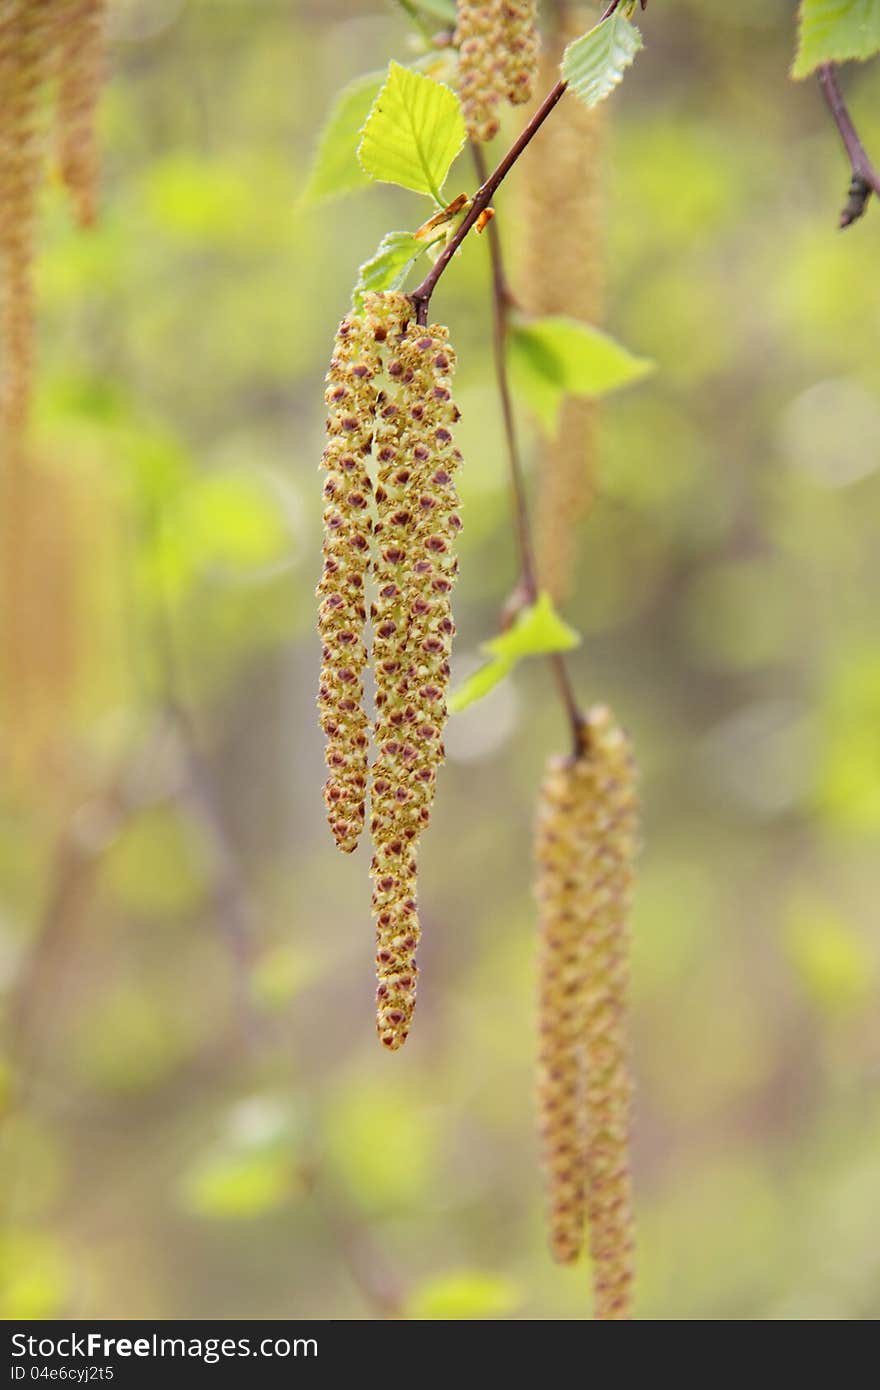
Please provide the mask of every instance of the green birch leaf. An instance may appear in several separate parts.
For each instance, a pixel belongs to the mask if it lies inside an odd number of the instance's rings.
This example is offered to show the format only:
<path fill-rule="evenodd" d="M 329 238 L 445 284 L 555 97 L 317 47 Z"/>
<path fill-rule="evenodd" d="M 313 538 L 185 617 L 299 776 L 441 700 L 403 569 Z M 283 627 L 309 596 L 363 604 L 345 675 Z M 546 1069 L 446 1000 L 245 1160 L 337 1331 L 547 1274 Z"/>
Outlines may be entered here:
<path fill-rule="evenodd" d="M 801 0 L 799 11 L 798 47 L 791 75 L 798 79 L 807 78 L 821 63 L 868 59 L 880 51 L 880 0 Z"/>
<path fill-rule="evenodd" d="M 524 403 L 536 418 L 544 434 L 550 438 L 555 438 L 558 434 L 563 403 L 565 399 L 565 390 L 555 379 L 544 370 L 544 363 L 531 350 L 531 346 L 525 346 L 511 334 L 509 341 L 509 367 L 511 383 L 516 401 Z"/>
<path fill-rule="evenodd" d="M 514 622 L 506 631 L 484 644 L 484 650 L 497 658 L 508 659 L 514 662 L 526 657 L 570 650 L 578 646 L 581 641 L 580 635 L 560 617 L 548 592 L 542 592 L 534 604 L 521 610 Z"/>
<path fill-rule="evenodd" d="M 374 256 L 360 267 L 359 277 L 353 292 L 353 302 L 356 309 L 361 309 L 365 293 L 396 290 L 401 288 L 412 265 L 426 249 L 425 243 L 416 239 L 412 234 L 406 231 L 392 231 L 383 238 Z"/>
<path fill-rule="evenodd" d="M 449 711 L 453 714 L 458 713 L 487 696 L 509 673 L 513 668 L 513 662 L 498 657 L 480 666 L 449 698 Z"/>
<path fill-rule="evenodd" d="M 599 398 L 642 379 L 654 371 L 654 362 L 631 353 L 613 338 L 592 325 L 564 316 L 550 316 L 536 319 L 520 319 L 512 325 L 509 340 L 510 367 L 517 393 L 524 397 L 548 434 L 555 432 L 563 399 L 567 394 Z"/>
<path fill-rule="evenodd" d="M 387 79 L 376 99 L 365 124 L 358 152 L 361 167 L 372 179 L 395 184 L 432 197 L 439 205 L 443 205 L 442 188 L 450 168 L 465 142 L 466 131 L 458 97 L 450 88 L 429 77 L 391 62 Z"/>
<path fill-rule="evenodd" d="M 301 198 L 301 205 L 313 205 L 326 199 L 341 195 L 369 185 L 371 181 L 358 162 L 357 148 L 362 128 L 385 81 L 383 71 L 364 75 L 349 83 L 338 94 L 321 132 Z"/>
<path fill-rule="evenodd" d="M 567 47 L 561 62 L 563 77 L 581 101 L 588 107 L 594 107 L 607 97 L 622 80 L 626 68 L 630 66 L 636 54 L 643 46 L 640 32 L 621 12 L 617 11 Z"/>
<path fill-rule="evenodd" d="M 459 712 L 486 695 L 511 672 L 519 661 L 525 658 L 570 650 L 581 643 L 581 635 L 560 617 L 549 594 L 543 591 L 534 604 L 521 610 L 514 622 L 505 632 L 483 644 L 482 650 L 490 657 L 489 661 L 475 672 L 451 696 L 449 706 L 451 713 Z"/>

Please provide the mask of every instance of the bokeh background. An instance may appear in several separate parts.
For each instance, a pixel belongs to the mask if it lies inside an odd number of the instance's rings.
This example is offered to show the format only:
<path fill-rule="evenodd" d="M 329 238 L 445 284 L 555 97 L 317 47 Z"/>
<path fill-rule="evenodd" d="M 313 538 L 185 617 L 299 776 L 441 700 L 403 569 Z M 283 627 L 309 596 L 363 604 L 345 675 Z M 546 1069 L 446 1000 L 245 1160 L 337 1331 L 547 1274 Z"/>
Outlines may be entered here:
<path fill-rule="evenodd" d="M 100 114 L 105 178 L 100 226 L 76 233 L 59 187 L 46 189 L 39 246 L 40 384 L 35 436 L 41 490 L 27 718 L 2 730 L 0 793 L 0 985 L 3 991 L 1 1308 L 6 1317 L 579 1318 L 589 1314 L 587 1270 L 557 1270 L 545 1252 L 532 1102 L 534 916 L 530 880 L 531 817 L 542 764 L 566 737 L 545 669 L 536 662 L 451 723 L 434 822 L 422 852 L 423 969 L 416 1029 L 403 1053 L 384 1056 L 375 1040 L 367 852 L 339 857 L 324 825 L 313 591 L 319 568 L 322 373 L 357 267 L 388 230 L 424 217 L 416 197 L 380 187 L 313 210 L 297 203 L 320 122 L 341 82 L 407 54 L 406 23 L 381 0 L 112 0 L 111 74 Z M 880 352 L 879 209 L 843 236 L 835 228 L 849 173 L 815 84 L 788 81 L 794 37 L 790 2 L 652 3 L 642 21 L 647 47 L 614 100 L 608 187 L 608 328 L 659 370 L 605 408 L 600 499 L 583 536 L 578 592 L 564 612 L 586 637 L 572 664 L 584 699 L 609 701 L 633 734 L 642 770 L 644 838 L 635 917 L 634 1002 L 641 1317 L 656 1319 L 870 1319 L 880 1314 L 880 1020 L 877 1007 L 880 796 Z M 508 489 L 491 375 L 485 245 L 475 240 L 444 280 L 434 305 L 460 349 L 464 518 L 456 670 L 470 670 L 516 577 Z M 844 76 L 867 146 L 880 152 L 880 72 L 868 65 Z M 513 252 L 520 233 L 515 185 L 498 197 L 499 224 Z M 449 188 L 472 186 L 464 161 Z"/>

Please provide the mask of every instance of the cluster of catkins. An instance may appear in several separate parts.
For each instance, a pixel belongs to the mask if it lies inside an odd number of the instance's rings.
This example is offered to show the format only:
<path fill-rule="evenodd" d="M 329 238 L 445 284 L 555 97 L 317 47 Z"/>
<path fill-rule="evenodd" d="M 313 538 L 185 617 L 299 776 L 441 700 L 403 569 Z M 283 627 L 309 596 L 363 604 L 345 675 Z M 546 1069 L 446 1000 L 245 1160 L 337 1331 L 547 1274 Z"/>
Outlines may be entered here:
<path fill-rule="evenodd" d="M 429 822 L 438 765 L 442 762 L 453 623 L 450 596 L 457 573 L 455 539 L 461 525 L 454 479 L 461 457 L 454 444 L 453 427 L 460 415 L 450 392 L 455 360 L 445 327 L 420 327 L 407 296 L 392 292 L 367 296 L 362 311 L 350 314 L 340 325 L 327 378 L 327 441 L 324 453 L 324 566 L 319 588 L 319 628 L 323 645 L 319 707 L 326 743 L 328 821 L 340 850 L 353 851 L 363 828 L 368 790 L 371 812 L 373 905 L 377 935 L 377 1027 L 382 1044 L 393 1051 L 406 1041 L 415 1005 L 417 973 L 415 955 L 420 933 L 417 903 L 417 855 L 420 836 Z M 372 729 L 375 758 L 370 767 L 370 723 L 365 708 L 367 582 L 373 577 L 370 609 L 375 710 Z"/>
<path fill-rule="evenodd" d="M 574 101 L 550 140 L 527 152 L 524 162 L 522 224 L 526 231 L 523 283 L 525 308 L 537 315 L 567 315 L 591 324 L 600 324 L 603 312 L 604 153 L 607 140 L 606 105 L 591 108 Z M 563 402 L 556 433 L 542 443 L 537 490 L 537 566 L 541 585 L 559 602 L 569 597 L 573 584 L 580 528 L 595 499 L 600 409 L 594 400 L 570 396 Z M 599 17 L 598 4 L 567 11 L 541 67 L 542 88 L 549 87 L 558 75 L 553 59 L 565 45 L 582 35 Z M 548 254 L 548 224 L 551 228 L 552 254 Z"/>
<path fill-rule="evenodd" d="M 536 835 L 537 889 L 540 917 L 539 974 L 539 1113 L 548 1198 L 551 1251 L 559 1262 L 572 1263 L 580 1256 L 585 1228 L 589 1231 L 597 1319 L 630 1318 L 634 1275 L 631 1185 L 628 1154 L 631 1087 L 626 1051 L 626 1023 L 628 980 L 628 922 L 637 831 L 635 770 L 629 742 L 606 707 L 595 707 L 584 720 L 578 756 L 551 761 L 541 789 Z"/>
<path fill-rule="evenodd" d="M 4 381 L 0 403 L 0 425 L 5 453 L 24 429 L 28 412 L 34 339 L 34 298 L 31 274 L 38 192 L 43 171 L 46 137 L 42 119 L 44 86 L 54 83 L 57 113 L 57 160 L 61 176 L 71 193 L 78 221 L 85 225 L 94 220 L 97 161 L 94 136 L 94 118 L 102 71 L 104 0 L 4 0 L 0 7 L 0 269 L 2 273 Z"/>
<path fill-rule="evenodd" d="M 468 134 L 476 142 L 487 142 L 498 133 L 501 107 L 506 100 L 515 105 L 529 101 L 533 94 L 540 49 L 535 0 L 458 0 L 454 41 L 459 50 L 459 88 Z"/>

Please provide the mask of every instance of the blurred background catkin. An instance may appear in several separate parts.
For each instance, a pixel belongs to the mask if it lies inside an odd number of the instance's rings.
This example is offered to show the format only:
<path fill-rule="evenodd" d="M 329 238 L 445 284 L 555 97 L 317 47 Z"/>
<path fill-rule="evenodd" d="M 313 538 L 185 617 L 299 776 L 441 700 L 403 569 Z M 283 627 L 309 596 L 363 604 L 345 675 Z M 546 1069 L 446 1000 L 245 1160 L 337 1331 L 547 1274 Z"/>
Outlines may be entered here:
<path fill-rule="evenodd" d="M 18 622 L 39 679 L 38 754 L 19 757 L 28 719 L 10 714 L 19 666 L 4 649 L 0 777 L 2 1310 L 6 1317 L 584 1317 L 590 1271 L 556 1266 L 547 1255 L 534 1109 L 536 908 L 532 899 L 531 830 L 542 767 L 568 736 L 539 662 L 448 724 L 447 758 L 419 868 L 424 922 L 417 1026 L 402 1053 L 387 1057 L 375 1044 L 367 846 L 340 857 L 325 826 L 314 590 L 320 572 L 324 370 L 358 268 L 390 227 L 418 227 L 426 212 L 415 197 L 382 187 L 321 208 L 297 205 L 321 116 L 341 83 L 408 54 L 403 21 L 373 0 L 109 0 L 108 73 L 97 120 L 103 170 L 97 222 L 80 231 L 53 160 L 40 182 L 34 275 L 39 327 L 28 475 L 40 498 L 30 540 L 5 520 L 4 564 L 27 565 L 28 609 L 3 601 L 2 631 Z M 565 613 L 586 638 L 572 665 L 584 704 L 607 701 L 639 750 L 644 843 L 632 926 L 639 1316 L 666 1319 L 870 1319 L 880 1311 L 880 1256 L 870 1220 L 880 1189 L 878 954 L 880 707 L 876 519 L 880 505 L 880 283 L 867 272 L 880 230 L 876 208 L 844 237 L 834 231 L 848 173 L 815 86 L 790 84 L 792 5 L 682 3 L 645 13 L 646 48 L 606 112 L 601 238 L 580 249 L 581 273 L 603 246 L 603 327 L 659 366 L 650 382 L 603 403 L 600 446 Z M 454 683 L 471 671 L 516 578 L 508 485 L 492 378 L 485 239 L 473 237 L 442 283 L 431 315 L 449 325 L 459 361 L 462 530 Z M 524 222 L 524 169 L 495 200 L 517 298 L 532 308 L 535 230 Z M 880 149 L 880 78 L 871 64 L 844 75 L 866 145 Z M 548 167 L 581 118 L 567 97 L 534 146 Z M 34 173 L 15 166 L 24 219 L 0 204 L 4 256 L 27 226 Z M 580 200 L 545 215 L 550 257 L 568 222 L 594 216 Z M 495 153 L 513 138 L 527 109 L 505 106 Z M 525 426 L 534 494 L 547 445 Z M 451 175 L 449 195 L 474 188 L 466 157 Z M 14 329 L 28 345 L 27 313 L 15 309 Z"/>

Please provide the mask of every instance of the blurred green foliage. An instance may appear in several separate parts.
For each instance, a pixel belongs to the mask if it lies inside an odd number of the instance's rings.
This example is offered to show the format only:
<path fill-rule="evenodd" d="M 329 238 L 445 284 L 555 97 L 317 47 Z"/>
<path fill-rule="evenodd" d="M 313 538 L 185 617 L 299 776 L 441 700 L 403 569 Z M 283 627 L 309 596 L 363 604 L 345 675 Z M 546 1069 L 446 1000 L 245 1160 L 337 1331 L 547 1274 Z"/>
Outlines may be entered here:
<path fill-rule="evenodd" d="M 367 850 L 345 861 L 330 846 L 321 806 L 322 755 L 314 708 L 323 370 L 358 271 L 389 227 L 414 225 L 414 195 L 376 187 L 341 203 L 304 206 L 301 194 L 322 119 L 342 83 L 413 56 L 398 9 L 366 1 L 115 0 L 110 79 L 100 115 L 106 163 L 100 225 L 76 234 L 58 188 L 45 194 L 39 256 L 41 553 L 32 632 L 45 695 L 29 764 L 0 782 L 0 980 L 4 1001 L 0 1144 L 4 1174 L 0 1308 L 6 1317 L 382 1317 L 352 1247 L 367 1241 L 394 1276 L 402 1311 L 419 1318 L 581 1318 L 588 1311 L 586 1272 L 555 1269 L 545 1252 L 532 1109 L 533 912 L 529 863 L 533 799 L 545 756 L 564 748 L 565 728 L 542 663 L 531 662 L 451 721 L 434 822 L 421 859 L 425 938 L 417 1025 L 404 1053 L 385 1057 L 374 1040 Z M 872 1319 L 880 1309 L 880 1253 L 869 1218 L 880 1192 L 877 898 L 880 893 L 880 663 L 876 529 L 880 502 L 878 209 L 842 237 L 834 229 L 849 174 L 814 83 L 788 83 L 794 40 L 792 7 L 682 3 L 645 14 L 646 49 L 613 99 L 608 198 L 609 333 L 658 364 L 653 378 L 604 404 L 600 498 L 583 536 L 579 589 L 562 616 L 586 636 L 570 660 L 584 699 L 609 701 L 632 732 L 641 762 L 645 825 L 635 927 L 636 1178 L 640 1213 L 640 1316 L 658 1319 Z M 455 682 L 473 672 L 516 577 L 507 480 L 492 381 L 486 247 L 471 237 L 435 297 L 458 350 L 464 519 Z M 844 73 L 865 146 L 880 152 L 880 76 L 869 64 Z M 515 272 L 521 229 L 516 175 L 495 201 Z M 459 162 L 448 187 L 473 192 L 469 165 Z M 537 434 L 519 401 L 533 463 Z M 3 729 L 4 763 L 21 731 Z"/>

